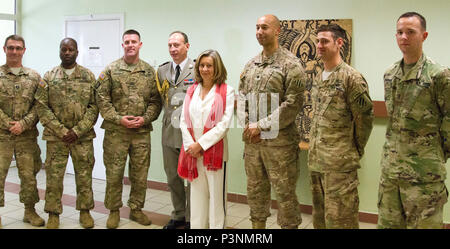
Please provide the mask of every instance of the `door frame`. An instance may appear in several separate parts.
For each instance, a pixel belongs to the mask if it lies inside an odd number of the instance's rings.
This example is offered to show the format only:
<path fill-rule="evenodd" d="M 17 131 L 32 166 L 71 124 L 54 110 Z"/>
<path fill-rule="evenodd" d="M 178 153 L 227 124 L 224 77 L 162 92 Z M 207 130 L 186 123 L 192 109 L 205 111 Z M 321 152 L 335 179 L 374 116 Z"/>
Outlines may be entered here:
<path fill-rule="evenodd" d="M 124 13 L 117 13 L 113 14 L 91 14 L 87 15 L 71 16 L 64 16 L 63 31 L 64 37 L 67 37 L 67 28 L 68 22 L 72 22 L 77 21 L 81 22 L 86 21 L 104 21 L 119 20 L 119 35 L 123 34 L 124 30 Z M 122 56 L 123 52 L 120 48 L 119 54 Z M 118 40 L 122 40 L 122 37 L 118 37 L 121 38 Z"/>
<path fill-rule="evenodd" d="M 67 28 L 69 22 L 76 22 L 97 21 L 119 21 L 119 38 L 120 42 L 122 39 L 122 35 L 124 31 L 124 14 L 118 14 L 95 14 L 75 16 L 64 16 L 63 33 L 64 37 L 67 37 Z M 102 145 L 102 141 L 96 145 L 94 138 L 94 152 L 95 156 L 97 156 L 95 147 L 100 147 L 101 150 L 103 150 Z M 74 174 L 73 163 L 71 168 L 67 166 L 66 173 Z M 95 165 L 94 167 L 93 178 L 106 180 L 106 178 L 94 176 L 95 174 Z M 118 46 L 120 57 L 124 54 L 121 46 Z M 99 117 L 95 126 L 98 126 L 98 122 L 104 120 Z M 96 160 L 96 165 L 100 160 Z M 105 167 L 104 162 L 103 163 L 103 167 Z M 99 135 L 98 131 L 95 132 Z M 99 77 L 96 74 L 95 77 Z M 102 154 L 98 156 L 103 156 Z M 95 137 L 98 138 L 99 136 Z"/>

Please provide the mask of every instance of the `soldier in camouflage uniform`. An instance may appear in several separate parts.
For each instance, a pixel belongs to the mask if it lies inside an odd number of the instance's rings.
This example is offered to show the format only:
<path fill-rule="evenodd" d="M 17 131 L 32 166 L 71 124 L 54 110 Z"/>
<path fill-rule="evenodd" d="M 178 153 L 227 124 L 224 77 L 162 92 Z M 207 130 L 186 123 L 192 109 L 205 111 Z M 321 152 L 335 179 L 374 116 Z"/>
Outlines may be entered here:
<path fill-rule="evenodd" d="M 29 223 L 34 226 L 43 226 L 45 222 L 35 211 L 34 206 L 39 200 L 36 178 L 37 174 L 42 167 L 40 155 L 40 151 L 37 141 L 38 131 L 36 127 L 38 119 L 34 97 L 35 92 L 41 81 L 40 75 L 31 69 L 22 66 L 22 59 L 26 49 L 24 39 L 18 35 L 13 35 L 6 38 L 3 49 L 6 54 L 6 64 L 0 67 L 0 207 L 4 207 L 4 188 L 6 177 L 14 154 L 21 182 L 20 194 L 20 202 L 24 203 L 25 207 L 25 211 L 23 221 Z"/>
<path fill-rule="evenodd" d="M 63 181 L 69 154 L 72 158 L 75 172 L 77 191 L 76 209 L 80 211 L 80 223 L 85 229 L 94 227 L 94 221 L 89 212 L 94 206 L 92 183 L 92 172 L 94 165 L 93 137 L 95 138 L 94 126 L 98 116 L 98 109 L 95 103 L 94 87 L 95 83 L 95 77 L 91 71 L 77 64 L 76 60 L 78 53 L 76 41 L 70 38 L 64 38 L 60 44 L 60 54 L 61 64 L 46 73 L 43 78 L 45 83 L 38 88 L 35 97 L 38 103 L 38 112 L 41 123 L 44 127 L 43 140 L 47 140 L 46 176 L 45 212 L 49 213 L 47 228 L 57 229 L 59 225 L 59 216 L 62 212 L 61 200 L 63 193 Z"/>
<path fill-rule="evenodd" d="M 144 207 L 147 185 L 147 177 L 150 164 L 150 133 L 152 129 L 152 121 L 157 119 L 161 111 L 161 99 L 156 84 L 156 74 L 154 69 L 147 63 L 139 59 L 139 50 L 142 45 L 139 33 L 134 30 L 129 30 L 124 33 L 123 38 L 124 57 L 112 62 L 99 76 L 96 87 L 96 99 L 101 114 L 104 119 L 101 128 L 105 129 L 105 135 L 103 145 L 107 182 L 105 200 L 105 207 L 111 211 L 107 221 L 107 228 L 117 228 L 120 220 L 119 210 L 122 206 L 122 196 L 124 171 L 128 154 L 130 158 L 129 165 L 129 177 L 131 184 L 130 197 L 127 203 L 131 209 L 130 219 L 144 225 L 150 225 L 152 221 L 140 210 Z"/>
<path fill-rule="evenodd" d="M 314 80 L 311 92 L 311 97 L 313 112 L 308 163 L 308 167 L 310 171 L 313 206 L 313 224 L 315 229 L 334 229 L 339 228 L 354 229 L 359 228 L 359 206 L 357 170 L 360 166 L 359 161 L 363 155 L 365 146 L 372 130 L 373 114 L 372 102 L 369 95 L 368 86 L 362 75 L 343 61 L 340 54 L 345 32 L 339 25 L 331 24 L 318 27 L 317 46 L 318 55 L 324 64 L 324 71 L 318 73 Z"/>
<path fill-rule="evenodd" d="M 380 181 L 378 207 L 379 215 L 378 228 L 443 228 L 443 207 L 448 198 L 448 192 L 444 182 L 446 178 L 445 164 L 450 155 L 450 70 L 434 62 L 423 53 L 422 48 L 423 43 L 427 37 L 425 18 L 416 12 L 406 12 L 397 21 L 397 30 L 396 37 L 398 45 L 403 55 L 403 59 L 397 62 L 387 70 L 384 76 L 386 106 L 389 117 L 386 134 L 386 140 L 381 161 L 382 173 Z"/>
<path fill-rule="evenodd" d="M 245 145 L 244 153 L 247 178 L 247 195 L 250 208 L 250 214 L 253 228 L 265 228 L 266 219 L 270 216 L 271 194 L 271 184 L 275 191 L 279 209 L 278 216 L 278 224 L 283 228 L 297 228 L 302 220 L 296 193 L 296 184 L 299 173 L 297 166 L 299 136 L 295 124 L 295 118 L 301 107 L 304 88 L 304 81 L 306 76 L 297 58 L 287 50 L 278 45 L 278 35 L 280 31 L 279 19 L 272 15 L 266 15 L 258 19 L 256 36 L 263 49 L 262 53 L 258 55 L 247 63 L 240 77 L 238 115 L 241 123 L 245 123 L 243 138 Z M 267 104 L 263 111 L 268 112 L 254 115 L 260 107 Z M 255 99 L 263 98 L 258 103 Z"/>
<path fill-rule="evenodd" d="M 179 126 L 183 102 L 187 89 L 195 82 L 194 61 L 187 57 L 188 50 L 190 46 L 187 35 L 180 31 L 176 31 L 170 34 L 168 44 L 170 54 L 174 62 L 167 62 L 159 66 L 157 73 L 157 85 L 162 98 L 164 109 L 164 113 L 162 129 L 162 143 L 164 167 L 174 209 L 172 212 L 170 221 L 164 227 L 164 229 L 174 229 L 182 226 L 186 228 L 190 228 L 190 183 L 188 182 L 186 190 L 184 180 L 179 176 L 177 171 L 179 154 L 182 143 L 182 135 Z"/>

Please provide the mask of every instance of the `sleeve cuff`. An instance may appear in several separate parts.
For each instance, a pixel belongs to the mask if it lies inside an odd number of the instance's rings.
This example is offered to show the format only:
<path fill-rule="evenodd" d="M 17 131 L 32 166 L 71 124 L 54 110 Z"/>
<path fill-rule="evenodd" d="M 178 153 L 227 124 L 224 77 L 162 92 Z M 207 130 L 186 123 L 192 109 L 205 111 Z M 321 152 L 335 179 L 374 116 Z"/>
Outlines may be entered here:
<path fill-rule="evenodd" d="M 76 134 L 78 138 L 80 138 L 81 132 L 77 127 L 73 127 L 75 128 L 72 128 L 72 131 Z"/>
<path fill-rule="evenodd" d="M 68 129 L 64 127 L 61 131 L 61 135 L 60 133 L 61 138 L 65 136 L 69 130 Z"/>
<path fill-rule="evenodd" d="M 118 115 L 117 117 L 116 124 L 121 125 L 121 121 L 123 117 L 124 116 Z"/>
<path fill-rule="evenodd" d="M 204 152 L 205 151 L 210 148 L 207 146 L 209 145 L 205 144 L 207 142 L 202 142 L 204 141 L 200 138 L 198 141 L 198 142 Z"/>
<path fill-rule="evenodd" d="M 19 122 L 21 125 L 23 129 L 23 131 L 27 130 L 28 128 L 28 127 L 25 121 L 24 120 L 20 120 Z"/>

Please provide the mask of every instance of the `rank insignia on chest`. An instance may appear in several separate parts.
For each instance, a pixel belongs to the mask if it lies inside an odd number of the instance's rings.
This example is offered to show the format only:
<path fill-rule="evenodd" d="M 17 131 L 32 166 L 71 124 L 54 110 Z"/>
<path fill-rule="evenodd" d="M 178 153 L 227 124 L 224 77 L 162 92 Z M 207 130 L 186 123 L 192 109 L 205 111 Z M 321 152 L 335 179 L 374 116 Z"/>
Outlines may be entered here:
<path fill-rule="evenodd" d="M 20 85 L 15 85 L 16 90 L 19 90 L 20 89 Z"/>
<path fill-rule="evenodd" d="M 188 84 L 193 84 L 194 83 L 194 79 L 184 79 L 184 83 L 185 85 Z"/>

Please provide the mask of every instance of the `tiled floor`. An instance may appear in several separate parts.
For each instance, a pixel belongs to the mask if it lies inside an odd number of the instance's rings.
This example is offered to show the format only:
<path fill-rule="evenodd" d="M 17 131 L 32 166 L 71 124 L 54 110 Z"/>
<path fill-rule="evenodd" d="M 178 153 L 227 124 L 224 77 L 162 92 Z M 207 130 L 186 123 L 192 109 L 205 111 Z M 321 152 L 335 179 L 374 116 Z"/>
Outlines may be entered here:
<path fill-rule="evenodd" d="M 149 226 L 143 226 L 128 219 L 129 211 L 128 207 L 121 208 L 121 218 L 118 229 L 160 229 L 168 222 L 172 208 L 169 192 L 152 189 L 148 189 L 147 192 L 145 206 L 143 210 L 152 220 L 153 224 Z M 36 228 L 22 221 L 24 210 L 23 204 L 19 202 L 19 197 L 18 192 L 20 188 L 20 182 L 16 166 L 9 169 L 6 181 L 5 192 L 5 207 L 0 207 L 1 224 L 1 228 L 6 229 L 45 229 L 45 227 Z M 79 217 L 79 213 L 75 208 L 76 192 L 74 175 L 66 174 L 64 181 L 63 212 L 60 217 L 60 229 L 82 229 L 78 221 Z M 105 193 L 105 181 L 94 179 L 93 184 L 95 208 L 91 213 L 95 221 L 95 225 L 94 229 L 106 229 L 106 223 L 109 211 L 105 208 L 103 204 Z M 239 229 L 247 229 L 251 228 L 251 223 L 249 219 L 249 209 L 248 205 L 239 203 L 227 202 L 227 227 Z M 49 215 L 44 212 L 45 174 L 45 170 L 41 170 L 37 176 L 38 187 L 41 200 L 35 207 L 39 215 L 47 221 Z M 280 228 L 276 223 L 277 209 L 271 209 L 271 215 L 267 221 L 267 228 L 274 229 Z M 313 229 L 312 224 L 311 215 L 306 214 L 302 214 L 303 222 L 300 226 L 301 229 Z M 125 207 L 130 189 L 130 185 L 124 185 L 123 196 L 123 202 Z M 366 228 L 371 229 L 376 228 L 376 224 L 360 223 L 360 228 Z"/>

